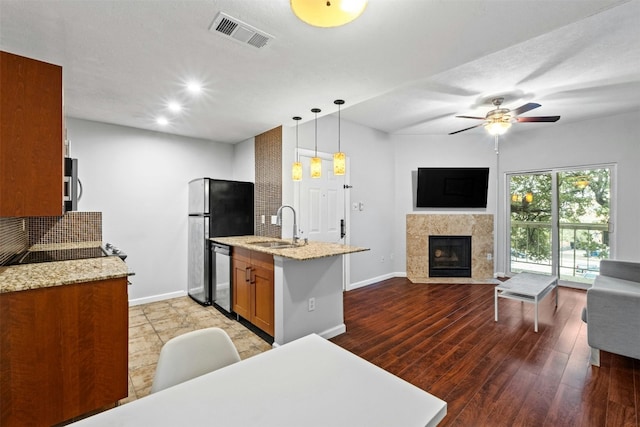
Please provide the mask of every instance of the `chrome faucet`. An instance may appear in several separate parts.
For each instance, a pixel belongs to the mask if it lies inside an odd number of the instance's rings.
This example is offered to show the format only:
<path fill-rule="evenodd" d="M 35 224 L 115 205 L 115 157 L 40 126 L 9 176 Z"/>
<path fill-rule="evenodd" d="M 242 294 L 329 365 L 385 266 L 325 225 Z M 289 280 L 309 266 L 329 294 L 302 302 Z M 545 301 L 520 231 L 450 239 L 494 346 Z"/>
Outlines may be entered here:
<path fill-rule="evenodd" d="M 299 239 L 297 235 L 297 227 L 296 214 L 295 210 L 292 206 L 288 205 L 283 205 L 277 209 L 277 218 L 276 225 L 278 226 L 282 226 L 282 212 L 283 208 L 290 208 L 293 213 L 293 235 L 292 242 L 295 246 L 297 244 Z"/>

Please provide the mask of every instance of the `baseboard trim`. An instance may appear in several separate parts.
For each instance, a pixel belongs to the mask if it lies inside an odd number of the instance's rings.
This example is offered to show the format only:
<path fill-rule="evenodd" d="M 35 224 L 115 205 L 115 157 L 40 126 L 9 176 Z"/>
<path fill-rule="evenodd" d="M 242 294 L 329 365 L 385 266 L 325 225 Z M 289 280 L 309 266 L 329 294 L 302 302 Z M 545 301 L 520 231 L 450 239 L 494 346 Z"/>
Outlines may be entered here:
<path fill-rule="evenodd" d="M 182 297 L 188 294 L 184 291 L 177 291 L 175 292 L 155 295 L 147 297 L 134 299 L 129 299 L 129 306 L 133 306 L 155 302 L 161 301 L 174 298 Z"/>
<path fill-rule="evenodd" d="M 406 277 L 406 272 L 393 272 L 387 274 L 367 279 L 363 281 L 351 283 L 351 284 L 347 286 L 347 291 L 348 291 L 374 284 L 378 282 L 396 277 Z"/>
<path fill-rule="evenodd" d="M 319 333 L 317 334 L 325 339 L 329 339 L 344 333 L 346 332 L 346 326 L 343 322 L 342 324 L 336 326 Z"/>

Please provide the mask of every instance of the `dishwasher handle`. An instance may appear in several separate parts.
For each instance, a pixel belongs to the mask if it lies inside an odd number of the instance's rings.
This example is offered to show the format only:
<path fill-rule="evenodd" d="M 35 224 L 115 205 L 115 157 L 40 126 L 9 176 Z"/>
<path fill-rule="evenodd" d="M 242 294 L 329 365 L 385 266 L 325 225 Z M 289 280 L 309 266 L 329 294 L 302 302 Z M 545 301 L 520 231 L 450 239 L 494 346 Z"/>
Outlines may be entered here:
<path fill-rule="evenodd" d="M 221 245 L 214 243 L 213 245 L 213 249 L 215 253 L 223 255 L 229 256 L 231 251 L 229 246 Z"/>

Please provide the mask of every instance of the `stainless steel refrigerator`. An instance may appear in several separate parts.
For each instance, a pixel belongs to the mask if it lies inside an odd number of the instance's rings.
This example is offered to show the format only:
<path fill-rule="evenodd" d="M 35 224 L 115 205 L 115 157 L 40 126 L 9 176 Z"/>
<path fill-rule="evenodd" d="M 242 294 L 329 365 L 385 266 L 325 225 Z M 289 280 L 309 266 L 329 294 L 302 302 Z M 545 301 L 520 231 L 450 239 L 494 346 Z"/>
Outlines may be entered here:
<path fill-rule="evenodd" d="M 217 265 L 210 238 L 254 234 L 254 183 L 244 182 L 199 178 L 189 182 L 188 221 L 188 293 L 192 299 L 204 305 L 214 304 L 227 312 L 231 312 L 232 291 L 230 256 L 221 257 Z M 216 275 L 220 280 L 216 281 Z"/>

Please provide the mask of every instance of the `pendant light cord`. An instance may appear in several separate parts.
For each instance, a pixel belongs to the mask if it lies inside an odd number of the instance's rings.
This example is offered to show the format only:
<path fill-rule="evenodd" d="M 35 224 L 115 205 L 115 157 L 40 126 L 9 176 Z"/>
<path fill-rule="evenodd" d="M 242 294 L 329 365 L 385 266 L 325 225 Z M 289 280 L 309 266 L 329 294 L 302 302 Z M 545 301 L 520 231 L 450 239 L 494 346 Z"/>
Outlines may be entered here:
<path fill-rule="evenodd" d="M 315 114 L 315 156 L 313 157 L 317 157 L 317 113 L 321 112 L 321 109 L 317 108 L 312 108 L 311 111 L 312 112 Z"/>

